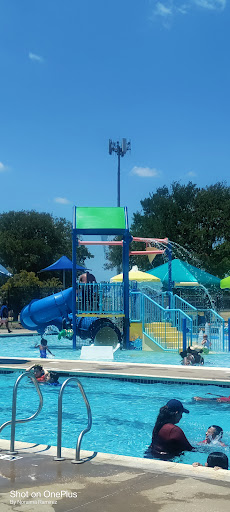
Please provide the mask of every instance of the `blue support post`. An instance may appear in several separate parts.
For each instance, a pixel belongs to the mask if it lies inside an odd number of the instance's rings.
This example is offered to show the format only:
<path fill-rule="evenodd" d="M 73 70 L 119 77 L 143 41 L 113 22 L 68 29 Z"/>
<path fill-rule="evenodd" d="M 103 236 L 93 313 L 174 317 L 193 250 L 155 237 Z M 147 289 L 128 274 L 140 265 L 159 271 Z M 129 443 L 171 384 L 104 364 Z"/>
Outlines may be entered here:
<path fill-rule="evenodd" d="M 187 347 L 186 331 L 186 319 L 182 319 L 182 325 L 183 341 L 183 351 L 185 351 Z"/>
<path fill-rule="evenodd" d="M 169 309 L 171 309 L 171 300 L 172 284 L 172 248 L 170 243 L 169 242 L 167 247 L 168 263 L 168 283 L 169 301 Z"/>
<path fill-rule="evenodd" d="M 77 245 L 76 222 L 76 208 L 74 205 L 73 214 L 73 219 L 72 240 L 72 261 L 73 265 L 72 272 L 72 312 L 73 318 L 72 316 L 73 337 L 73 349 L 76 349 L 76 265 L 77 261 L 76 254 Z"/>
<path fill-rule="evenodd" d="M 101 283 L 100 282 L 98 291 L 99 297 L 99 313 L 102 313 L 103 309 L 103 291 Z"/>
<path fill-rule="evenodd" d="M 228 350 L 230 353 L 230 317 L 228 320 Z"/>
<path fill-rule="evenodd" d="M 130 235 L 128 229 L 127 231 L 124 235 L 123 240 L 123 274 L 124 296 L 124 316 L 125 314 L 124 321 L 124 340 L 126 349 L 129 349 L 129 328 L 130 324 L 129 313 L 129 245 L 132 239 Z"/>

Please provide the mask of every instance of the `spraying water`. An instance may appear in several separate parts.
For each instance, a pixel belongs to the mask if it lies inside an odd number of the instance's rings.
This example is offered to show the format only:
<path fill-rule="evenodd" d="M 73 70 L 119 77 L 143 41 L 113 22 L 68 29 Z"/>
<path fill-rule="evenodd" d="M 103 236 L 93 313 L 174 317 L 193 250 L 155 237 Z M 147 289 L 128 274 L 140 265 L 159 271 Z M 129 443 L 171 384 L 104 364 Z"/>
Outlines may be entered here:
<path fill-rule="evenodd" d="M 202 270 L 204 270 L 200 261 L 193 253 L 182 246 L 178 243 L 170 240 L 171 247 L 174 249 L 174 253 L 175 255 L 179 254 L 180 257 L 181 255 L 181 259 L 187 259 L 189 258 L 192 262 L 193 265 L 201 269 Z"/>
<path fill-rule="evenodd" d="M 211 309 L 215 309 L 214 301 L 209 291 L 204 285 L 200 284 L 199 283 L 200 288 L 202 288 L 205 292 L 205 293 L 207 296 L 210 303 L 210 307 Z"/>
<path fill-rule="evenodd" d="M 59 329 L 54 325 L 49 325 L 45 328 L 44 335 L 53 334 L 59 334 Z"/>

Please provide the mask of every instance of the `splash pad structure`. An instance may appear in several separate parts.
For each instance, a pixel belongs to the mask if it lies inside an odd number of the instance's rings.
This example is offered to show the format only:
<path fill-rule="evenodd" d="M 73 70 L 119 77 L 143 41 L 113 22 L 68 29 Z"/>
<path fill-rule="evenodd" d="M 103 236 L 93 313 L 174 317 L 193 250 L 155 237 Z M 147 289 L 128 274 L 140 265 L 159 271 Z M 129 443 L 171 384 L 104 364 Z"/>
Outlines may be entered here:
<path fill-rule="evenodd" d="M 129 232 L 127 208 L 80 208 L 74 207 L 72 240 L 73 267 L 72 274 L 72 287 L 57 294 L 37 301 L 33 301 L 22 310 L 21 321 L 25 328 L 36 330 L 42 334 L 48 325 L 55 325 L 62 330 L 63 320 L 71 322 L 73 327 L 72 331 L 73 349 L 79 348 L 76 342 L 77 335 L 81 340 L 88 340 L 99 347 L 112 345 L 114 349 L 119 342 L 123 330 L 123 347 L 127 349 L 132 348 L 141 348 L 147 351 L 179 351 L 192 344 L 197 344 L 199 335 L 197 309 L 177 295 L 172 293 L 172 258 L 171 243 L 167 238 L 163 239 L 132 237 Z M 121 283 L 76 283 L 77 247 L 81 245 L 119 245 L 122 249 L 122 257 L 123 269 Z M 129 255 L 143 255 L 154 258 L 156 254 L 167 255 L 168 262 L 167 266 L 168 272 L 167 280 L 168 290 L 162 293 L 157 290 L 148 289 L 148 282 L 145 289 L 135 286 L 130 286 L 129 279 Z M 230 346 L 226 341 L 224 334 L 224 320 L 213 310 L 209 311 L 210 332 L 215 341 L 213 345 L 215 351 L 228 351 Z M 79 239 L 79 235 L 120 235 L 123 239 L 119 241 L 83 241 Z M 146 251 L 130 251 L 130 245 L 132 241 L 146 243 Z M 133 345 L 134 340 L 138 340 L 138 347 Z"/>
<path fill-rule="evenodd" d="M 73 270 L 72 275 L 72 287 L 73 291 L 72 300 L 73 326 L 73 348 L 76 348 L 76 333 L 77 331 L 76 318 L 79 314 L 76 300 L 77 290 L 76 279 L 77 249 L 78 245 L 120 245 L 122 248 L 123 286 L 123 307 L 120 313 L 124 318 L 123 322 L 124 342 L 126 348 L 129 348 L 129 325 L 130 321 L 129 306 L 130 301 L 129 296 L 129 255 L 133 253 L 129 249 L 129 245 L 133 239 L 130 234 L 129 229 L 127 207 L 113 207 L 103 208 L 97 207 L 93 208 L 87 207 L 74 207 L 73 218 L 73 223 L 72 238 L 73 242 L 72 247 Z M 101 241 L 83 241 L 78 240 L 78 235 L 98 235 L 106 236 L 111 235 L 113 236 L 118 235 L 122 235 L 122 240 L 109 242 Z M 150 254 L 156 254 L 163 253 L 163 250 L 152 249 Z M 164 239 L 165 243 L 168 240 Z"/>

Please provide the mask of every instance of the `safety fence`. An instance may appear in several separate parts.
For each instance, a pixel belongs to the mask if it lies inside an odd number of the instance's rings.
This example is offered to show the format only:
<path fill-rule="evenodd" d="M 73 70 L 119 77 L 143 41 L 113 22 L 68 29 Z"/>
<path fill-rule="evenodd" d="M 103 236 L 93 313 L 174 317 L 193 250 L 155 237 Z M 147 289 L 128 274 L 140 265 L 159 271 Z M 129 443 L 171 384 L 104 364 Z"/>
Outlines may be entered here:
<path fill-rule="evenodd" d="M 79 283 L 77 286 L 77 314 L 93 314 L 97 315 L 104 314 L 113 315 L 115 316 L 124 313 L 124 300 L 123 283 Z"/>
<path fill-rule="evenodd" d="M 198 340 L 199 345 L 202 341 L 204 333 L 207 335 L 208 339 L 211 343 L 211 350 L 215 352 L 228 352 L 229 350 L 228 327 L 227 322 L 226 324 L 224 320 L 216 311 L 209 309 L 199 309 L 199 313 L 204 318 L 203 323 L 199 329 Z"/>

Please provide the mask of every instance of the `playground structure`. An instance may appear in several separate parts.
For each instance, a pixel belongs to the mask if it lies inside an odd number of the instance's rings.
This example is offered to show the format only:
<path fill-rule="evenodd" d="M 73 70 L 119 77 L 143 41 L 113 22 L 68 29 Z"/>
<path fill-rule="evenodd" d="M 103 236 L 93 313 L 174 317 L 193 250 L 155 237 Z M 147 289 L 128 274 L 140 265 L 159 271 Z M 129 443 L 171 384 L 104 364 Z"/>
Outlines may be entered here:
<path fill-rule="evenodd" d="M 121 341 L 121 330 L 123 330 L 123 344 L 125 348 L 135 347 L 135 340 L 141 341 L 143 350 L 151 350 L 178 351 L 189 345 L 197 343 L 199 334 L 199 312 L 195 308 L 172 292 L 171 254 L 170 245 L 167 249 L 168 261 L 168 292 L 158 293 L 150 289 L 143 292 L 138 289 L 132 290 L 129 285 L 129 255 L 135 254 L 153 256 L 166 251 L 148 247 L 151 243 L 163 241 L 167 245 L 168 239 L 143 238 L 137 237 L 132 238 L 129 232 L 127 208 L 74 208 L 72 239 L 73 239 L 72 250 L 72 287 L 59 293 L 31 303 L 21 311 L 21 322 L 24 327 L 43 333 L 47 325 L 54 325 L 61 331 L 63 327 L 63 320 L 72 322 L 72 336 L 73 348 L 77 347 L 76 337 L 83 339 L 89 338 L 92 342 L 99 345 L 110 344 L 114 346 Z M 76 276 L 77 254 L 77 246 L 82 245 L 118 245 L 122 247 L 123 275 L 123 283 L 99 283 L 77 284 Z M 219 351 L 228 350 L 224 333 L 224 320 L 212 310 L 208 310 L 205 314 L 205 318 L 211 326 L 210 335 L 215 341 L 215 350 Z M 81 235 L 96 235 L 122 235 L 122 241 L 82 241 L 77 238 Z M 147 251 L 130 251 L 130 244 L 132 240 L 146 243 Z"/>

